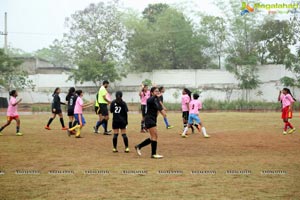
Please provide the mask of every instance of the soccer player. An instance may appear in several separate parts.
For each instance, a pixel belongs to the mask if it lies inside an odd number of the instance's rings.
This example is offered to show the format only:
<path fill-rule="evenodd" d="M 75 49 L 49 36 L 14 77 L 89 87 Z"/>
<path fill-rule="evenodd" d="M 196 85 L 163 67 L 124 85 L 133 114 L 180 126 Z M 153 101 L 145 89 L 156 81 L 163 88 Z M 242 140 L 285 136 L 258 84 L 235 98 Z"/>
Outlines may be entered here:
<path fill-rule="evenodd" d="M 75 92 L 75 88 L 73 87 L 72 86 L 69 90 L 68 94 L 67 94 L 66 98 L 68 109 L 69 125 L 69 129 L 76 125 L 76 120 L 75 122 L 74 119 L 74 111 L 75 105 L 77 98 L 77 94 Z M 74 121 L 74 123 L 72 122 Z"/>
<path fill-rule="evenodd" d="M 184 88 L 182 92 L 181 102 L 182 104 L 182 113 L 183 125 L 184 129 L 188 126 L 189 110 L 189 104 L 191 100 L 191 91 L 186 88 Z M 192 129 L 192 133 L 194 133 L 194 129 L 192 125 L 190 128 Z"/>
<path fill-rule="evenodd" d="M 168 121 L 166 112 L 167 110 L 168 109 L 164 106 L 163 101 L 163 95 L 165 91 L 165 89 L 162 85 L 160 88 L 159 86 L 159 91 L 161 95 L 159 97 L 160 103 L 163 109 L 160 113 L 162 114 L 164 121 L 165 124 L 167 129 L 175 128 L 173 127 L 175 126 L 171 126 Z"/>
<path fill-rule="evenodd" d="M 52 118 L 51 116 L 46 126 L 45 125 L 45 129 L 50 130 L 50 125 L 55 118 L 57 114 L 60 118 L 60 122 L 62 126 L 62 130 L 66 130 L 68 129 L 64 124 L 63 116 L 61 108 L 61 104 L 65 105 L 65 103 L 61 102 L 60 99 L 59 95 L 61 91 L 59 87 L 57 87 L 54 91 L 53 95 L 52 108 Z"/>
<path fill-rule="evenodd" d="M 109 83 L 106 79 L 105 81 L 103 81 L 102 85 L 99 90 L 97 95 L 98 97 L 95 105 L 99 104 L 99 110 L 95 112 L 99 115 L 99 119 L 94 127 L 94 133 L 98 133 L 99 126 L 100 127 L 103 123 L 104 131 L 104 135 L 110 135 L 111 130 L 108 131 L 107 129 L 109 117 L 108 109 L 107 105 L 111 103 L 107 89 L 109 85 Z"/>
<path fill-rule="evenodd" d="M 141 131 L 139 132 L 143 133 L 147 132 L 145 125 L 145 119 L 146 109 L 147 101 L 150 97 L 150 91 L 148 89 L 148 85 L 144 84 L 142 84 L 141 91 L 139 93 L 140 98 L 141 102 L 142 119 L 141 122 Z"/>
<path fill-rule="evenodd" d="M 13 90 L 9 92 L 10 98 L 8 107 L 7 112 L 7 120 L 6 124 L 3 125 L 0 129 L 0 136 L 4 135 L 1 133 L 3 129 L 10 125 L 11 121 L 14 120 L 16 121 L 16 136 L 21 136 L 24 134 L 20 133 L 20 120 L 17 109 L 18 109 L 18 105 L 22 100 L 22 98 L 18 100 L 15 98 L 19 95 L 18 94 L 16 90 Z"/>
<path fill-rule="evenodd" d="M 152 87 L 150 91 L 152 96 L 147 100 L 147 109 L 145 117 L 145 127 L 149 130 L 150 134 L 150 138 L 149 138 L 145 140 L 141 143 L 135 146 L 136 151 L 139 156 L 141 156 L 141 149 L 146 146 L 150 144 L 151 144 L 151 150 L 152 148 L 151 154 L 151 158 L 158 159 L 163 158 L 163 156 L 156 153 L 157 149 L 157 127 L 156 127 L 158 111 L 160 111 L 163 109 L 160 103 L 159 99 L 160 93 L 158 88 L 156 87 Z"/>
<path fill-rule="evenodd" d="M 81 130 L 82 128 L 86 123 L 85 119 L 83 115 L 83 108 L 86 108 L 93 105 L 95 103 L 91 102 L 93 103 L 84 104 L 82 99 L 83 95 L 83 94 L 82 90 L 78 90 L 76 91 L 77 97 L 74 109 L 74 115 L 75 119 L 78 123 L 79 124 L 69 129 L 67 129 L 68 135 L 70 136 L 72 131 L 76 130 L 76 134 L 75 137 L 77 138 L 81 138 L 80 133 L 81 135 Z"/>
<path fill-rule="evenodd" d="M 283 88 L 283 90 L 279 92 L 278 101 L 281 101 L 282 105 L 282 118 L 285 125 L 284 127 L 283 134 L 284 135 L 288 134 L 286 133 L 292 134 L 296 130 L 289 121 L 289 119 L 292 119 L 292 115 L 293 105 L 296 100 L 295 99 L 288 88 Z M 288 126 L 290 129 L 287 133 Z"/>
<path fill-rule="evenodd" d="M 205 128 L 201 122 L 200 118 L 199 117 L 199 110 L 202 109 L 202 104 L 199 100 L 198 102 L 199 95 L 197 93 L 193 94 L 193 100 L 190 101 L 189 106 L 189 111 L 188 126 L 186 127 L 185 128 L 181 136 L 184 138 L 188 137 L 186 135 L 188 128 L 192 126 L 194 123 L 195 121 L 196 125 L 196 126 L 199 132 L 201 132 L 202 129 L 202 133 L 205 138 L 209 138 L 210 136 L 206 133 L 206 129 Z"/>
<path fill-rule="evenodd" d="M 114 153 L 118 152 L 117 148 L 117 144 L 119 132 L 120 129 L 123 139 L 125 147 L 125 153 L 129 153 L 128 140 L 128 138 L 126 134 L 126 127 L 128 124 L 128 108 L 126 102 L 123 101 L 122 96 L 123 95 L 121 91 L 117 91 L 116 94 L 116 99 L 112 101 L 111 105 L 110 106 L 110 112 L 114 114 L 113 115 L 112 125 L 114 133 L 113 140 L 113 151 Z"/>

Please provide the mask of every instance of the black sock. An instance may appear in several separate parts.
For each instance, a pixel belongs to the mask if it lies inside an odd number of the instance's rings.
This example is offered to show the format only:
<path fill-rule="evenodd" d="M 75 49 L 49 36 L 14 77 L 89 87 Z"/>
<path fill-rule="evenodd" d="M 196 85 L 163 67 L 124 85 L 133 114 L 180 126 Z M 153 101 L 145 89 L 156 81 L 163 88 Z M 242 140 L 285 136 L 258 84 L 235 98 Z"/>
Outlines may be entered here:
<path fill-rule="evenodd" d="M 114 133 L 113 140 L 113 147 L 116 148 L 117 148 L 117 147 L 118 133 Z"/>
<path fill-rule="evenodd" d="M 157 141 L 152 141 L 151 139 L 151 143 L 152 155 L 156 155 L 157 145 Z"/>
<path fill-rule="evenodd" d="M 102 122 L 104 125 L 104 131 L 107 132 L 107 127 L 108 121 L 105 119 L 103 119 Z"/>
<path fill-rule="evenodd" d="M 69 121 L 69 129 L 73 127 L 72 125 L 72 121 Z"/>
<path fill-rule="evenodd" d="M 75 120 L 73 123 L 72 127 L 75 127 L 78 123 L 79 122 Z"/>
<path fill-rule="evenodd" d="M 18 125 L 16 128 L 16 132 L 19 133 L 20 127 Z"/>
<path fill-rule="evenodd" d="M 60 122 L 63 128 L 65 127 L 63 118 L 60 118 Z"/>
<path fill-rule="evenodd" d="M 50 118 L 47 124 L 48 128 L 49 127 L 53 120 L 53 118 Z"/>
<path fill-rule="evenodd" d="M 0 127 L 0 133 L 4 128 L 6 127 Z"/>
<path fill-rule="evenodd" d="M 95 128 L 96 126 L 96 130 L 98 130 L 101 125 L 102 125 L 103 121 L 104 120 L 100 121 L 97 121 Z"/>
<path fill-rule="evenodd" d="M 126 149 L 128 146 L 128 138 L 126 134 L 127 133 L 123 133 L 122 135 L 125 147 Z"/>
<path fill-rule="evenodd" d="M 191 126 L 192 132 L 194 132 L 194 128 L 192 124 Z"/>
<path fill-rule="evenodd" d="M 141 124 L 141 130 L 145 129 L 144 128 L 144 121 L 142 119 Z"/>
<path fill-rule="evenodd" d="M 149 145 L 151 142 L 150 138 L 147 139 L 143 141 L 143 142 L 138 145 L 137 145 L 139 149 L 143 148 L 145 146 Z"/>

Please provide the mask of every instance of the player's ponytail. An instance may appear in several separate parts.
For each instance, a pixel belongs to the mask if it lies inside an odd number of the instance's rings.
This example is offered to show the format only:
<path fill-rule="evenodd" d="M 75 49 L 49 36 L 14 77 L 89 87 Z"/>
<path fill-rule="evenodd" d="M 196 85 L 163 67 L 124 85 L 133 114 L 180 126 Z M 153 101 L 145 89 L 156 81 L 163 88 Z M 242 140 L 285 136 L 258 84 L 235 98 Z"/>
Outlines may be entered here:
<path fill-rule="evenodd" d="M 73 87 L 71 87 L 68 92 L 68 93 L 66 97 L 66 101 L 69 101 L 71 96 L 74 94 L 75 90 L 75 88 Z"/>
<path fill-rule="evenodd" d="M 191 95 L 192 93 L 189 89 L 185 88 L 182 90 L 184 90 L 186 94 L 191 98 L 189 99 L 192 99 Z"/>
<path fill-rule="evenodd" d="M 116 102 L 118 103 L 122 103 L 123 102 L 122 98 L 122 94 L 123 95 L 121 91 L 117 91 L 116 94 Z"/>
<path fill-rule="evenodd" d="M 13 90 L 9 92 L 9 94 L 10 96 L 14 96 L 16 94 L 16 90 Z"/>
<path fill-rule="evenodd" d="M 56 88 L 55 89 L 52 95 L 52 96 L 56 96 L 54 95 L 58 93 L 56 92 L 61 88 L 58 87 Z"/>
<path fill-rule="evenodd" d="M 289 93 L 295 102 L 296 100 L 293 96 L 289 88 L 283 88 L 283 91 L 284 89 L 287 93 L 288 95 Z"/>

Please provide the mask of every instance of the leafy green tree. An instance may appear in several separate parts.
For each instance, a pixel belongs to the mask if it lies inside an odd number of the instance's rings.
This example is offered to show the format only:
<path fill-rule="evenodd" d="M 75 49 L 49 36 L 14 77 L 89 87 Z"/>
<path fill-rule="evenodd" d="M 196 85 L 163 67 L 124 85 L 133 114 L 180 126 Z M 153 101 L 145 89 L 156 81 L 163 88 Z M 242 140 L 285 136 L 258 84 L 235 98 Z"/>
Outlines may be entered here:
<path fill-rule="evenodd" d="M 7 91 L 14 89 L 22 89 L 29 88 L 33 89 L 34 85 L 32 81 L 28 79 L 28 74 L 24 71 L 21 70 L 19 66 L 24 62 L 20 59 L 16 58 L 12 58 L 5 54 L 3 49 L 0 49 L 0 72 L 1 70 L 0 79 L 0 86 L 4 87 Z"/>
<path fill-rule="evenodd" d="M 113 70 L 107 72 L 120 72 L 121 67 L 117 64 L 121 57 L 125 47 L 124 42 L 126 38 L 126 29 L 122 23 L 121 16 L 122 13 L 118 10 L 118 0 L 106 3 L 100 2 L 96 4 L 91 4 L 83 10 L 77 11 L 68 18 L 66 19 L 66 23 L 70 30 L 65 34 L 64 41 L 71 57 L 79 67 L 79 69 L 73 71 L 73 75 L 69 77 L 82 81 L 91 81 L 95 82 L 95 76 L 99 80 L 103 80 L 105 76 L 109 76 L 111 81 L 118 79 L 120 75 L 123 75 L 123 73 L 102 74 L 107 71 L 106 66 Z M 91 71 L 95 72 L 90 76 L 86 76 Z M 91 68 L 87 67 L 91 63 Z M 116 77 L 112 77 L 113 74 Z"/>
<path fill-rule="evenodd" d="M 142 13 L 143 14 L 143 18 L 148 20 L 148 22 L 155 23 L 157 19 L 156 20 L 157 16 L 158 16 L 162 13 L 169 8 L 169 6 L 168 4 L 159 3 L 155 4 L 149 4 L 147 8 L 146 7 Z"/>
<path fill-rule="evenodd" d="M 294 76 L 293 77 L 289 77 L 285 76 L 286 77 L 281 78 L 281 83 L 285 86 L 294 88 L 295 87 L 300 88 L 300 45 L 297 49 L 297 51 L 296 55 L 292 54 L 289 55 L 285 60 L 285 68 L 292 72 Z"/>

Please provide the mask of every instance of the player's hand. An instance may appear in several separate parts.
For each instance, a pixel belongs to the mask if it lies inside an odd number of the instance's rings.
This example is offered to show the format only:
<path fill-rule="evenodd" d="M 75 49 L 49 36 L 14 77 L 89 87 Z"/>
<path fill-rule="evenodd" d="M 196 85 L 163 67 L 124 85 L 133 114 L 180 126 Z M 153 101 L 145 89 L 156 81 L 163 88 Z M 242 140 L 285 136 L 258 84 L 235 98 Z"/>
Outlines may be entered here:
<path fill-rule="evenodd" d="M 20 103 L 22 100 L 22 98 L 20 98 L 19 101 Z"/>
<path fill-rule="evenodd" d="M 56 112 L 56 109 L 51 110 L 54 112 Z"/>

